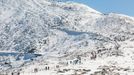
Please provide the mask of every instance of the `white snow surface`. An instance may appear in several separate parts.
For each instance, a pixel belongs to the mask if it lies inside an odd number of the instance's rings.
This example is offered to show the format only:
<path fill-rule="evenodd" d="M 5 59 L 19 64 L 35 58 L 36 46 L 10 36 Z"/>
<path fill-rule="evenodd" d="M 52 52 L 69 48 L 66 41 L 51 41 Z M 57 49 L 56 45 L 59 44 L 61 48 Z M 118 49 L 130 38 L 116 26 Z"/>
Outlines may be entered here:
<path fill-rule="evenodd" d="M 134 18 L 126 15 L 113 13 L 104 14 L 93 9 L 83 4 L 76 3 L 72 2 L 61 2 L 54 0 L 0 0 L 0 75 L 20 74 L 21 75 L 79 75 L 133 75 L 134 73 L 134 32 Z"/>

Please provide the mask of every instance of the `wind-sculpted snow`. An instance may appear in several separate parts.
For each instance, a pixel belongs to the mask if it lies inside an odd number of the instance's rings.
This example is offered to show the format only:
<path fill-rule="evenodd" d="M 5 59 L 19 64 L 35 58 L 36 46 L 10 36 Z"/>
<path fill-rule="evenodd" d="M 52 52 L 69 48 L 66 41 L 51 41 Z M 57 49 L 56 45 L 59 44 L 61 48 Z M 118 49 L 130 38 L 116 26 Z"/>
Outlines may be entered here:
<path fill-rule="evenodd" d="M 15 56 L 11 54 L 12 58 L 3 59 L 8 56 L 3 57 L 2 55 L 1 59 L 4 63 L 7 59 L 9 63 L 14 58 L 12 62 L 16 62 L 12 64 L 17 64 L 15 63 L 20 61 L 18 61 L 18 57 L 22 63 L 22 61 L 25 62 L 20 65 L 25 67 L 26 61 L 30 64 L 34 59 L 33 57 L 41 56 L 42 54 L 42 59 L 38 58 L 32 63 L 37 62 L 36 60 L 43 60 L 47 58 L 52 57 L 63 59 L 62 61 L 68 61 L 65 59 L 72 59 L 77 57 L 78 56 L 84 56 L 84 57 L 90 54 L 91 59 L 107 57 L 114 56 L 120 56 L 122 55 L 122 51 L 120 50 L 124 47 L 122 47 L 121 42 L 127 41 L 129 40 L 133 40 L 134 25 L 134 18 L 124 15 L 112 13 L 108 14 L 104 14 L 97 11 L 85 5 L 72 2 L 65 2 L 53 0 L 0 0 L 0 51 L 3 52 L 13 52 L 13 51 L 17 52 Z M 26 60 L 20 58 L 27 55 L 31 55 L 28 57 L 33 56 L 30 60 Z M 10 64 L 10 67 L 15 67 L 16 65 L 14 66 Z M 92 57 L 92 55 L 94 56 L 96 57 Z"/>

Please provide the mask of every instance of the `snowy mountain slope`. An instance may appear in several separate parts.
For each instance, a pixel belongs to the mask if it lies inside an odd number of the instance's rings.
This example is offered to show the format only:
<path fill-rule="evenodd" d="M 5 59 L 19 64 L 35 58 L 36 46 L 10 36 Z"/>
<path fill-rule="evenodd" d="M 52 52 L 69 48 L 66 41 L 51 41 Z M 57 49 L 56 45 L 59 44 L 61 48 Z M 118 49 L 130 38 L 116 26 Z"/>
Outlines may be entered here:
<path fill-rule="evenodd" d="M 51 30 L 59 28 L 60 29 L 65 29 L 75 31 L 82 31 L 81 26 L 83 27 L 87 27 L 85 25 L 86 22 L 93 22 L 89 24 L 93 24 L 95 19 L 100 16 L 100 13 L 84 5 L 79 5 L 76 3 L 62 3 L 58 4 L 58 3 L 49 2 L 42 0 L 36 1 L 38 0 L 27 0 L 15 1 L 15 5 L 13 2 L 14 1 L 5 1 L 1 0 L 1 6 L 4 7 L 1 11 L 3 14 L 0 15 L 3 16 L 7 11 L 9 15 L 7 15 L 3 18 L 1 18 L 1 41 L 1 50 L 9 50 L 26 51 L 30 50 L 32 48 L 39 48 L 40 42 L 42 43 L 44 40 L 44 42 L 49 41 L 44 39 L 46 39 L 53 35 L 53 31 L 51 31 Z M 49 45 L 50 46 L 53 44 L 48 43 L 45 47 Z M 93 18 L 86 21 L 85 19 L 87 18 Z M 41 48 L 39 49 L 36 50 L 46 50 Z M 45 3 L 44 5 L 40 3 Z M 57 35 L 59 35 L 58 33 L 57 31 Z M 69 36 L 67 35 L 66 35 L 67 37 Z M 56 38 L 58 39 L 57 36 Z M 8 3 L 8 7 L 7 5 Z M 7 21 L 6 19 L 7 17 Z M 59 40 L 58 42 L 60 42 Z M 44 43 L 43 45 L 45 45 Z M 97 17 L 94 17 L 95 16 Z"/>
<path fill-rule="evenodd" d="M 0 67 L 2 69 L 1 71 L 11 68 L 15 69 L 21 66 L 21 68 L 26 66 L 28 69 L 27 65 L 25 64 L 29 64 L 28 66 L 31 66 L 37 64 L 35 63 L 47 62 L 43 60 L 47 60 L 50 62 L 54 61 L 57 63 L 64 62 L 75 59 L 77 56 L 81 56 L 86 60 L 90 60 L 95 59 L 97 60 L 92 62 L 88 61 L 82 64 L 85 64 L 90 63 L 90 65 L 94 65 L 94 63 L 98 63 L 95 65 L 101 65 L 97 62 L 102 61 L 106 58 L 104 65 L 108 62 L 113 60 L 114 56 L 125 56 L 127 62 L 127 57 L 130 57 L 134 55 L 130 53 L 132 52 L 130 48 L 130 52 L 125 50 L 127 49 L 125 45 L 124 46 L 125 42 L 129 48 L 129 43 L 132 42 L 133 44 L 134 36 L 134 18 L 125 15 L 113 13 L 108 14 L 104 14 L 97 11 L 85 5 L 72 2 L 60 2 L 49 0 L 0 0 L 0 51 L 3 52 L 7 52 L 11 51 L 12 52 L 17 51 L 15 52 L 19 54 L 17 56 L 12 58 L 6 56 L 1 58 L 3 61 Z M 34 59 L 32 58 L 28 60 L 23 60 L 23 56 L 25 56 L 25 54 L 29 55 L 29 53 L 34 55 L 35 54 L 41 54 L 41 57 L 38 57 Z M 128 56 L 123 54 L 128 52 L 132 55 Z M 3 68 L 2 64 L 3 65 L 7 67 Z M 115 62 L 119 62 L 116 59 Z M 20 63 L 19 62 L 21 63 L 16 65 L 16 63 Z M 18 59 L 19 57 L 20 61 L 16 59 Z M 6 58 L 7 57 L 7 59 L 3 59 Z M 54 65 L 56 64 L 51 64 Z"/>

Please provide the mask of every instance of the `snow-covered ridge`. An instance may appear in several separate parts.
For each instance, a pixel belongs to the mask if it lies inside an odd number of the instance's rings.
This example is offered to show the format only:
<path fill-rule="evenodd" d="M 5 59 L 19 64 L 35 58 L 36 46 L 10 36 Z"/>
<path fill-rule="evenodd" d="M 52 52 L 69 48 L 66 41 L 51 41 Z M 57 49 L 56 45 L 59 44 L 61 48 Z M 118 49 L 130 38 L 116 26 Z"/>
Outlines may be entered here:
<path fill-rule="evenodd" d="M 100 16 L 100 13 L 84 5 L 75 3 L 66 3 L 48 2 L 44 0 L 6 0 L 8 1 L 1 0 L 1 14 L 0 16 L 3 18 L 0 18 L 1 25 L 0 30 L 1 28 L 1 34 L 3 38 L 2 42 L 4 42 L 1 47 L 1 50 L 20 50 L 20 48 L 23 52 L 23 48 L 25 51 L 27 47 L 24 45 L 29 45 L 28 48 L 30 47 L 33 41 L 35 44 L 38 44 L 40 36 L 41 41 L 49 37 L 45 37 L 52 34 L 48 34 L 50 31 L 50 29 L 57 28 L 65 29 L 69 29 L 75 31 L 81 31 L 80 27 L 86 27 L 84 23 L 93 22 L 89 24 L 93 24 L 94 19 L 98 18 L 93 16 Z M 20 40 L 20 43 L 18 42 L 19 43 L 16 42 Z M 26 38 L 28 39 L 24 39 L 25 38 Z M 23 38 L 24 40 L 22 41 Z M 21 48 L 20 46 L 21 43 Z M 4 40 L 5 38 L 5 42 Z M 31 43 L 30 41 L 31 39 Z M 26 42 L 27 40 L 27 44 Z M 89 18 L 91 19 L 88 19 Z M 5 46 L 7 47 L 4 47 Z"/>
<path fill-rule="evenodd" d="M 125 35 L 128 33 L 132 34 L 133 28 L 133 18 L 131 17 L 126 16 L 112 13 L 107 15 L 103 15 L 103 14 L 85 5 L 71 2 L 53 2 L 45 0 L 1 0 L 0 3 L 1 8 L 0 15 L 1 16 L 0 21 L 1 25 L 0 30 L 1 28 L 0 34 L 1 32 L 0 41 L 0 49 L 3 50 L 15 50 L 19 52 L 28 52 L 31 50 L 35 50 L 34 52 L 45 54 L 45 52 L 56 52 L 56 54 L 62 52 L 61 54 L 63 54 L 67 52 L 72 51 L 83 48 L 87 49 L 89 46 L 91 50 L 94 46 L 96 47 L 99 46 L 95 43 L 101 44 L 108 43 L 113 45 L 112 49 L 113 48 L 117 46 L 114 41 L 114 39 L 120 32 L 121 37 Z M 84 43 L 85 42 L 87 43 L 87 47 L 83 46 L 84 45 L 80 43 Z M 92 47 L 93 43 L 96 44 Z M 67 45 L 65 46 L 63 48 L 63 45 Z M 92 35 L 89 34 L 94 34 Z"/>

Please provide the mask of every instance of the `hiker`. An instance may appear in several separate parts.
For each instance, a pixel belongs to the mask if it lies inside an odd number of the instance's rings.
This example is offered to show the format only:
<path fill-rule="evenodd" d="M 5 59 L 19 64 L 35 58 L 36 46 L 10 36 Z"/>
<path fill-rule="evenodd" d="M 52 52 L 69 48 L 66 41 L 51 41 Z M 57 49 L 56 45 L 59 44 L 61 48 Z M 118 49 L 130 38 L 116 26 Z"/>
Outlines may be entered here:
<path fill-rule="evenodd" d="M 49 66 L 48 65 L 47 70 L 49 70 Z"/>
<path fill-rule="evenodd" d="M 46 65 L 45 70 L 47 70 L 47 66 Z"/>
<path fill-rule="evenodd" d="M 38 69 L 36 68 L 35 67 L 34 72 L 38 72 Z"/>
<path fill-rule="evenodd" d="M 56 68 L 59 68 L 59 65 L 56 65 Z"/>
<path fill-rule="evenodd" d="M 14 75 L 13 71 L 11 74 L 12 75 Z"/>
<path fill-rule="evenodd" d="M 79 54 L 77 57 L 77 60 L 79 61 L 79 65 L 81 62 L 81 58 Z"/>
<path fill-rule="evenodd" d="M 94 52 L 91 52 L 91 56 L 92 54 L 91 59 L 96 59 L 97 55 L 96 56 L 96 52 L 92 51 Z"/>
<path fill-rule="evenodd" d="M 51 67 L 47 66 L 46 65 L 45 70 L 49 70 L 50 68 Z"/>

